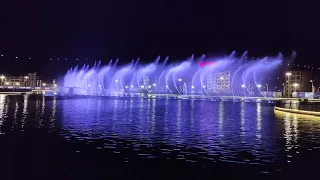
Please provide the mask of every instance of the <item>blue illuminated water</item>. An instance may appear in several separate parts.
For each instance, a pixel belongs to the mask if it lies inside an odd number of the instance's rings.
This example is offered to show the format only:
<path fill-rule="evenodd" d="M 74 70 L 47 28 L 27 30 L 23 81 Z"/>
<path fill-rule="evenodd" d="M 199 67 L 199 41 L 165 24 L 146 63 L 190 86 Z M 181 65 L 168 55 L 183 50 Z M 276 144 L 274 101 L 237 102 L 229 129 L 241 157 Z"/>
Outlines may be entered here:
<path fill-rule="evenodd" d="M 264 103 L 243 103 L 202 101 L 190 100 L 127 98 L 90 98 L 58 100 L 53 97 L 27 96 L 10 96 L 0 95 L 0 156 L 2 160 L 0 179 L 15 178 L 23 179 L 27 177 L 49 179 L 62 178 L 85 178 L 94 179 L 98 177 L 121 177 L 173 179 L 182 177 L 245 177 L 249 176 L 264 177 L 293 177 L 311 175 L 315 170 L 311 164 L 319 162 L 320 134 L 320 120 L 309 116 L 292 115 L 274 111 L 272 104 Z"/>

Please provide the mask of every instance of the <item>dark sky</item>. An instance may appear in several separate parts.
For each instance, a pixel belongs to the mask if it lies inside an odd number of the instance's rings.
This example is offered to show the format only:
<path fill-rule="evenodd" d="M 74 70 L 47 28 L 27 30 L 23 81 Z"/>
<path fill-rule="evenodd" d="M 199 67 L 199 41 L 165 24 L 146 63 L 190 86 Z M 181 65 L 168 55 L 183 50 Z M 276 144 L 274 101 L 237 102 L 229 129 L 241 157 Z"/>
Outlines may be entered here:
<path fill-rule="evenodd" d="M 218 1 L 208 0 L 204 1 L 198 0 L 135 0 L 73 1 L 67 0 L 41 1 L 31 0 L 17 1 L 0 1 L 0 53 L 5 55 L 5 59 L 0 57 L 0 71 L 6 71 L 10 73 L 37 71 L 46 75 L 64 71 L 72 65 L 85 63 L 84 59 L 95 60 L 101 59 L 106 63 L 107 59 L 119 57 L 122 63 L 138 57 L 144 62 L 152 61 L 159 55 L 182 59 L 193 54 L 198 55 L 216 53 L 225 54 L 235 50 L 240 53 L 246 50 L 253 56 L 274 55 L 281 51 L 288 57 L 292 51 L 297 51 L 297 61 L 312 64 L 320 64 L 317 59 L 317 52 L 320 47 L 319 22 L 320 13 L 316 2 L 289 0 L 285 1 L 277 0 L 228 0 Z M 50 62 L 49 57 L 56 58 L 68 57 L 67 62 L 58 61 Z M 13 59 L 16 55 L 19 59 Z M 80 61 L 74 61 L 77 57 Z M 33 57 L 29 61 L 28 57 Z"/>

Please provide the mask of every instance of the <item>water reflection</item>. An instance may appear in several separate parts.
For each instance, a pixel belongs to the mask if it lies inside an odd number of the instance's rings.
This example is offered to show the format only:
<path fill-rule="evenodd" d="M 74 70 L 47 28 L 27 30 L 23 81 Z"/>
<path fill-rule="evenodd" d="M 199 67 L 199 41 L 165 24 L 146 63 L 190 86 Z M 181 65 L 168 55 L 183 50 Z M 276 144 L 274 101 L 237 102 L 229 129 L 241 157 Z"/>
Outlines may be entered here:
<path fill-rule="evenodd" d="M 285 113 L 274 112 L 273 107 L 268 104 L 258 103 L 247 103 L 219 102 L 186 100 L 127 98 L 120 99 L 107 98 L 77 99 L 61 100 L 41 98 L 33 98 L 26 96 L 6 96 L 0 95 L 0 135 L 6 135 L 13 131 L 27 133 L 37 130 L 48 134 L 55 133 L 59 134 L 61 138 L 69 141 L 84 142 L 95 145 L 99 149 L 114 149 L 114 154 L 122 154 L 126 149 L 131 149 L 143 158 L 154 158 L 177 159 L 190 162 L 200 162 L 202 158 L 212 162 L 218 161 L 266 166 L 277 161 L 277 157 L 283 154 L 289 158 L 286 163 L 291 162 L 295 154 L 302 153 L 303 149 L 314 150 L 320 147 L 320 120 L 315 120 L 308 116 L 302 116 Z M 130 162 L 130 156 L 123 161 Z"/>

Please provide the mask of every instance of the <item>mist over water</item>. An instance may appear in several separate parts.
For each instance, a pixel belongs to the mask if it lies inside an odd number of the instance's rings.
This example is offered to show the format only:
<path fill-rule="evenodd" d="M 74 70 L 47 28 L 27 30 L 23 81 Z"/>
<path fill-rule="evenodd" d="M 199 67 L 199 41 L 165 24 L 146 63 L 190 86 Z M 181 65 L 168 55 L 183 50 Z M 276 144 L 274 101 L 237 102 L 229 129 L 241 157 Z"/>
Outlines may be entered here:
<path fill-rule="evenodd" d="M 174 94 L 181 95 L 196 94 L 220 96 L 222 95 L 239 96 L 253 96 L 252 91 L 256 92 L 256 96 L 262 96 L 260 88 L 261 80 L 272 74 L 275 69 L 279 67 L 283 60 L 281 53 L 275 57 L 266 57 L 259 59 L 247 57 L 245 52 L 241 57 L 235 56 L 233 52 L 230 56 L 209 58 L 204 55 L 200 57 L 196 57 L 192 56 L 182 61 L 176 61 L 176 63 L 168 63 L 168 57 L 164 58 L 158 57 L 152 63 L 144 65 L 139 64 L 139 59 L 135 60 L 128 64 L 123 66 L 117 66 L 118 60 L 114 61 L 111 60 L 108 64 L 104 65 L 99 62 L 92 66 L 86 65 L 74 67 L 68 70 L 61 85 L 64 89 L 66 94 L 71 87 L 74 94 L 91 95 L 99 95 L 108 96 L 121 93 L 138 93 L 161 94 Z M 228 90 L 219 90 L 217 82 L 213 83 L 213 87 L 208 87 L 209 78 L 217 74 L 221 74 L 220 79 L 222 83 L 228 82 Z"/>

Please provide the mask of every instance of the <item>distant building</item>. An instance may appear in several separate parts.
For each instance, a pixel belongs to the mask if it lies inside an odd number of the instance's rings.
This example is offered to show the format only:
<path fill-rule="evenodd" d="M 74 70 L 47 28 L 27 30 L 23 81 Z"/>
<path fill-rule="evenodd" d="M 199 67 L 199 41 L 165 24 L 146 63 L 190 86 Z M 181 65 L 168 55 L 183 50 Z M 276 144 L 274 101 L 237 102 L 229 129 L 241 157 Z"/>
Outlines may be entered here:
<path fill-rule="evenodd" d="M 28 73 L 28 75 L 27 78 L 28 76 L 27 86 L 33 88 L 37 87 L 37 76 L 36 72 L 32 73 Z"/>
<path fill-rule="evenodd" d="M 26 80 L 25 82 L 24 77 L 20 76 L 18 77 L 12 77 L 14 76 L 10 77 L 9 76 L 8 81 L 6 81 L 5 85 L 8 86 L 18 87 L 22 87 L 26 85 Z"/>
<path fill-rule="evenodd" d="M 207 88 L 208 93 L 212 94 L 215 93 L 229 93 L 231 90 L 231 75 L 230 71 L 226 71 L 226 72 L 213 73 L 208 75 L 207 80 Z"/>
<path fill-rule="evenodd" d="M 283 92 L 286 97 L 292 97 L 292 93 L 295 92 L 314 92 L 315 89 L 313 85 L 313 80 L 310 72 L 302 71 L 289 71 L 285 73 L 285 75 L 284 92 Z"/>

